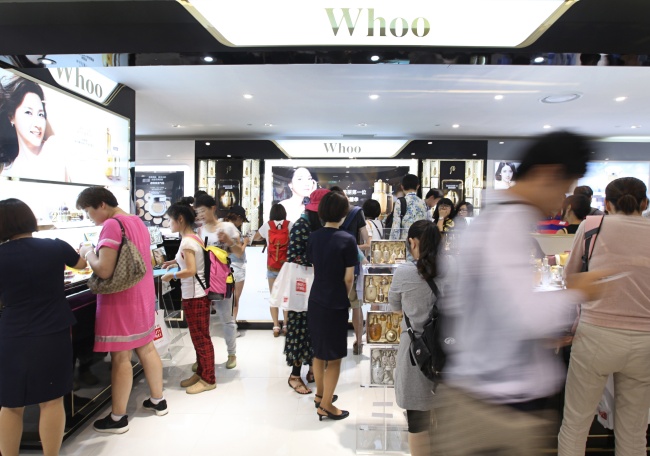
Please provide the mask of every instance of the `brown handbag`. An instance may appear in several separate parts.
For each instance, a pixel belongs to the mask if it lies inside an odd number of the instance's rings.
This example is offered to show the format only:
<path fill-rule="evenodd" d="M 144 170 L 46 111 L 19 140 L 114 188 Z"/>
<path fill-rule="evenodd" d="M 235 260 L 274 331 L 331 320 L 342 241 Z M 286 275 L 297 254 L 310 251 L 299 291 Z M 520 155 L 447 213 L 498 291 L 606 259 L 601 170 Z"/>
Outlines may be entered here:
<path fill-rule="evenodd" d="M 126 236 L 124 228 L 119 219 L 113 218 L 119 223 L 122 234 L 122 238 L 114 271 L 111 277 L 103 279 L 93 273 L 89 279 L 87 285 L 91 292 L 95 294 L 109 294 L 121 292 L 134 286 L 143 278 L 146 272 L 146 266 L 139 250 Z"/>

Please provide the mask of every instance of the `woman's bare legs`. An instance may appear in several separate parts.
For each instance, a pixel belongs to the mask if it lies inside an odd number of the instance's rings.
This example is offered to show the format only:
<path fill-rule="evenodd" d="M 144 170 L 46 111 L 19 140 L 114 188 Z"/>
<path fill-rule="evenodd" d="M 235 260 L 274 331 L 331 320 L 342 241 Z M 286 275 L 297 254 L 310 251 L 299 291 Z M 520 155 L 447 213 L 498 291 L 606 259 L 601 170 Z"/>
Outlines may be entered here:
<path fill-rule="evenodd" d="M 46 402 L 40 404 L 39 434 L 41 439 L 44 456 L 58 456 L 62 443 L 66 420 L 63 398 L 62 397 Z"/>
<path fill-rule="evenodd" d="M 159 399 L 163 397 L 163 379 L 162 362 L 152 340 L 146 345 L 135 349 L 137 355 L 142 365 L 152 398 Z"/>
<path fill-rule="evenodd" d="M 313 369 L 315 377 L 317 390 L 316 395 L 323 397 L 319 406 L 332 414 L 337 415 L 341 413 L 339 409 L 332 404 L 332 399 L 338 382 L 340 371 L 341 359 L 325 361 L 314 357 L 313 364 Z"/>
<path fill-rule="evenodd" d="M 126 415 L 126 410 L 129 397 L 132 389 L 133 377 L 133 371 L 131 361 L 132 354 L 131 350 L 124 350 L 126 351 L 111 352 L 111 364 L 112 362 L 111 375 L 112 405 L 112 413 L 117 416 Z"/>
<path fill-rule="evenodd" d="M 0 452 L 4 456 L 18 456 L 23 429 L 23 423 L 24 407 L 11 408 L 3 407 L 0 411 Z"/>

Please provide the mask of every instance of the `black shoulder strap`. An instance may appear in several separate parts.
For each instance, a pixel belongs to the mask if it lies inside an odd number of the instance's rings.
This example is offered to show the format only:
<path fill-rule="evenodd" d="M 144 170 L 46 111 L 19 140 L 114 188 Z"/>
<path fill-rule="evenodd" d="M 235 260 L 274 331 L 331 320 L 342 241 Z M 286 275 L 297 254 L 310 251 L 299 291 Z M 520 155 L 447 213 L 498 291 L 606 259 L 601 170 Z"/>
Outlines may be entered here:
<path fill-rule="evenodd" d="M 603 223 L 605 217 L 603 215 L 598 226 L 584 233 L 585 238 L 584 239 L 585 244 L 584 245 L 585 250 L 582 259 L 582 265 L 581 272 L 588 272 L 589 263 L 590 259 L 593 254 L 593 248 L 591 248 L 591 243 L 594 237 L 598 235 Z M 595 249 L 595 243 L 594 246 Z"/>
<path fill-rule="evenodd" d="M 438 314 L 438 309 L 436 303 L 440 296 L 440 292 L 439 289 L 433 280 L 434 279 L 428 279 L 427 283 L 431 289 L 436 299 L 433 303 L 432 308 L 430 314 L 430 318 L 437 318 Z M 405 312 L 403 312 L 405 322 L 407 327 L 407 331 L 412 341 L 416 339 L 409 319 Z"/>
<path fill-rule="evenodd" d="M 400 204 L 400 229 L 402 226 L 402 222 L 407 210 L 407 202 L 405 197 L 401 197 L 399 198 Z"/>

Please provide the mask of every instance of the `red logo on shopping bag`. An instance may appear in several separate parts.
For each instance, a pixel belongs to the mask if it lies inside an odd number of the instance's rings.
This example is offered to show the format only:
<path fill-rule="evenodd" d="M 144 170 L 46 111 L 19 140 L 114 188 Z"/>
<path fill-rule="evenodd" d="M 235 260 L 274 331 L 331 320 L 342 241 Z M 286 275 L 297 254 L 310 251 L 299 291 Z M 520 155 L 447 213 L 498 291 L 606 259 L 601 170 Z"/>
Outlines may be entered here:
<path fill-rule="evenodd" d="M 602 419 L 607 420 L 608 418 L 608 413 L 605 411 L 601 411 L 603 410 L 599 411 L 599 415 Z"/>
<path fill-rule="evenodd" d="M 305 293 L 307 289 L 307 284 L 305 280 L 301 279 L 297 279 L 296 282 L 296 292 L 300 292 Z"/>
<path fill-rule="evenodd" d="M 163 336 L 162 330 L 160 326 L 155 326 L 154 332 L 155 336 L 154 337 L 154 341 L 156 341 L 162 338 Z"/>

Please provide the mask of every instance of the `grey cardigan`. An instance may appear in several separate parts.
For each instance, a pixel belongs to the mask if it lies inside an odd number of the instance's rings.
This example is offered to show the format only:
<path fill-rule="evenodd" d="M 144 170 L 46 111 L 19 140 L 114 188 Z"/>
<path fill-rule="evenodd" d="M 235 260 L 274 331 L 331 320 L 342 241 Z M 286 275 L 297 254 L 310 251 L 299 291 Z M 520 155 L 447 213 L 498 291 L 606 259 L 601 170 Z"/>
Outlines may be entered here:
<path fill-rule="evenodd" d="M 425 280 L 420 276 L 414 263 L 410 261 L 396 268 L 389 293 L 389 302 L 393 311 L 402 311 L 408 316 L 416 336 L 420 334 L 429 315 L 434 298 L 431 289 Z M 395 379 L 396 404 L 403 409 L 425 411 L 433 409 L 433 382 L 427 379 L 417 366 L 411 365 L 409 350 L 411 340 L 407 333 L 406 322 L 402 320 L 402 330 L 397 357 L 397 364 L 394 375 Z"/>

